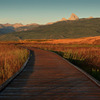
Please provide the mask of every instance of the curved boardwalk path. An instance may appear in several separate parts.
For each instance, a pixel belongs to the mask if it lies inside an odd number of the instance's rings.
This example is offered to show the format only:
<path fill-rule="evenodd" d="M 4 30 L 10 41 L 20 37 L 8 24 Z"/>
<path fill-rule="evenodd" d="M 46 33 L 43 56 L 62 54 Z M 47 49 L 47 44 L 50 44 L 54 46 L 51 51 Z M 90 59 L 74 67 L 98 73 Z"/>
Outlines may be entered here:
<path fill-rule="evenodd" d="M 71 65 L 69 64 L 65 61 L 59 56 L 53 53 L 46 51 L 33 48 L 33 51 L 35 52 L 31 52 L 31 57 L 27 65 L 21 74 L 14 79 L 0 94 L 0 100 L 100 100 L 100 88 L 89 79 L 83 74 Z"/>

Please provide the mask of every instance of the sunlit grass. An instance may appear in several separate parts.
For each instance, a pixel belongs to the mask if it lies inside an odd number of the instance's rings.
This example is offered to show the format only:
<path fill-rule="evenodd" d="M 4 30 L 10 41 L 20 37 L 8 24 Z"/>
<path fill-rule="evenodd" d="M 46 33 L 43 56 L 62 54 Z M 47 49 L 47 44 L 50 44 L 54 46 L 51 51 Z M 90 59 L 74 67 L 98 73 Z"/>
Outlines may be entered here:
<path fill-rule="evenodd" d="M 0 84 L 1 84 L 9 78 L 19 70 L 22 66 L 28 57 L 29 53 L 27 49 L 20 48 L 13 45 L 7 45 L 9 44 L 3 45 L 5 44 L 1 45 L 0 43 Z"/>

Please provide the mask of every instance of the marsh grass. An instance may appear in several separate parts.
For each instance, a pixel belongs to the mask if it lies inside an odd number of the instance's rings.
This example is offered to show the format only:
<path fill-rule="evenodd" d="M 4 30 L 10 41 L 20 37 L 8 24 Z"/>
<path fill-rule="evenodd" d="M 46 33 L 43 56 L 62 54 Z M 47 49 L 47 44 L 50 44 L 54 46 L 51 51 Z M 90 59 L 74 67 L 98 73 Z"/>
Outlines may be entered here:
<path fill-rule="evenodd" d="M 22 66 L 28 57 L 29 53 L 28 50 L 18 47 L 14 46 L 15 45 L 11 45 L 5 44 L 7 45 L 3 44 L 4 45 L 0 44 L 0 84 L 1 84 L 8 79 L 18 71 Z"/>

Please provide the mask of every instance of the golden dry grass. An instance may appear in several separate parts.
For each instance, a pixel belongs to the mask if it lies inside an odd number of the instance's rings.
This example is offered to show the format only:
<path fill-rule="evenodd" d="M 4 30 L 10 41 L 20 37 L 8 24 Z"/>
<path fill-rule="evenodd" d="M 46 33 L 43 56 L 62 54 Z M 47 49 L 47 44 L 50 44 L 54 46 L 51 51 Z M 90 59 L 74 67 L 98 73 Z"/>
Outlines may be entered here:
<path fill-rule="evenodd" d="M 74 44 L 97 44 L 99 43 L 95 41 L 99 41 L 100 44 L 100 36 L 95 36 L 97 37 L 88 37 L 84 38 L 70 39 L 55 39 L 51 41 L 51 39 L 49 42 L 49 40 L 45 42 L 42 43 L 48 43 L 57 44 L 61 43 Z"/>
<path fill-rule="evenodd" d="M 100 36 L 96 36 L 94 37 L 86 37 L 82 38 L 70 39 L 31 39 L 21 40 L 18 42 L 23 43 L 43 43 L 56 44 L 64 44 L 62 43 L 67 44 L 100 44 Z"/>
<path fill-rule="evenodd" d="M 13 45 L 4 44 L 0 44 L 0 84 L 1 84 L 9 78 L 20 69 L 26 60 L 29 54 L 27 50 L 19 47 L 17 47 Z"/>

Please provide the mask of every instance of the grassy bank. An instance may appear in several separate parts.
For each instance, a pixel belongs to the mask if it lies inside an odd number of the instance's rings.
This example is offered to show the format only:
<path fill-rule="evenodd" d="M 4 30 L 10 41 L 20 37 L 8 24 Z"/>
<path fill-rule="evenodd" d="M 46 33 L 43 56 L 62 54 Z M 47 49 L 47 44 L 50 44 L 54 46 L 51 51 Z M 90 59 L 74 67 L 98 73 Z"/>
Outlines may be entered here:
<path fill-rule="evenodd" d="M 3 44 L 0 44 L 0 84 L 1 84 L 9 78 L 19 70 L 22 66 L 28 57 L 29 53 L 28 54 L 28 50 L 18 47 L 14 46 L 15 45 L 11 45 L 5 44 L 7 45 Z"/>

